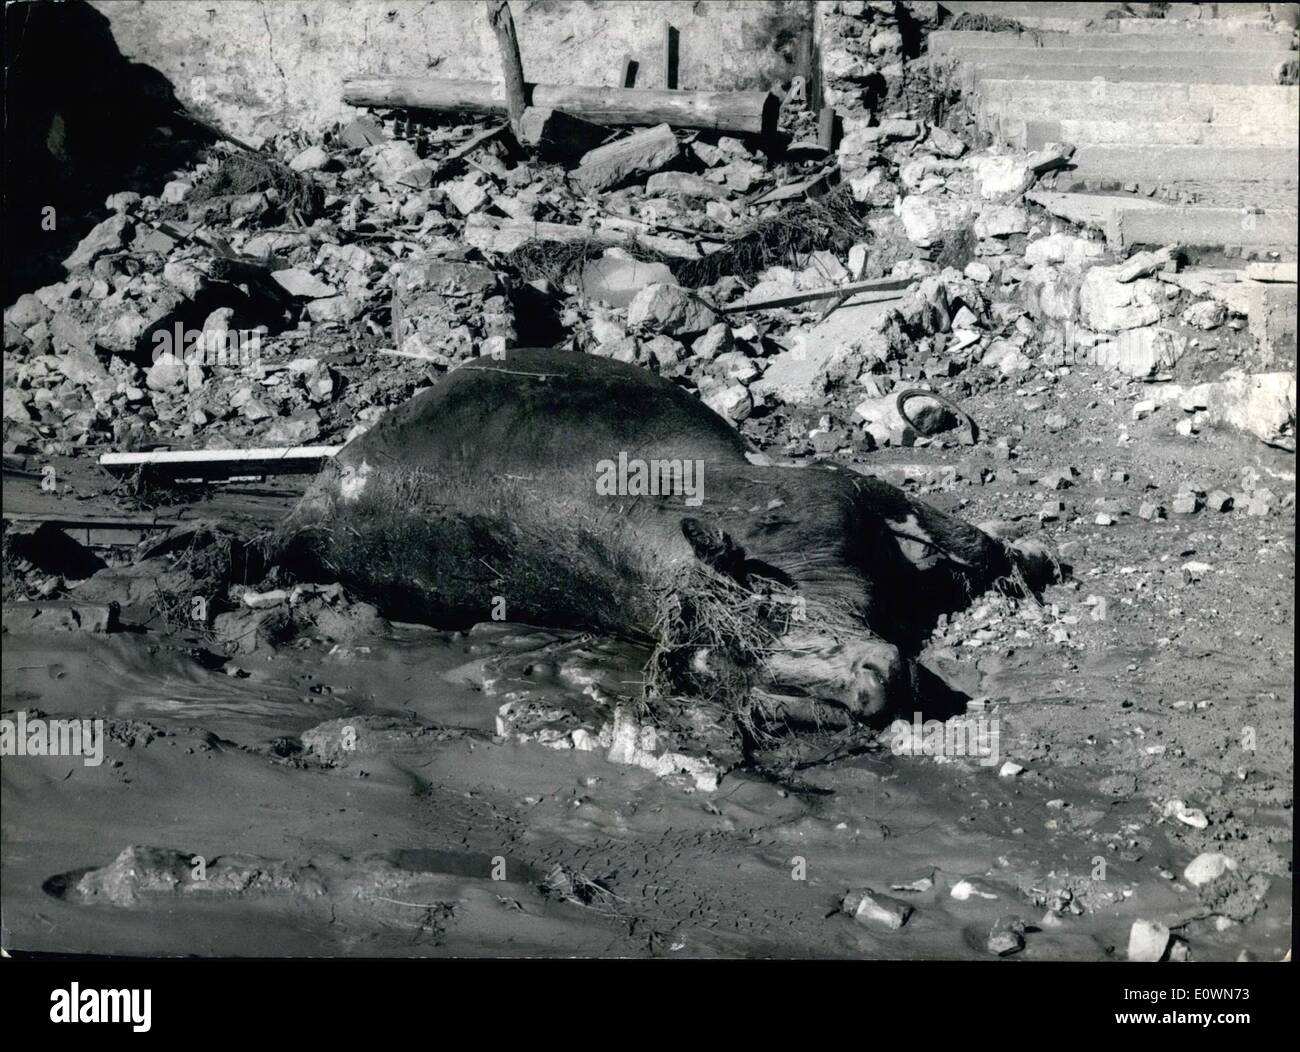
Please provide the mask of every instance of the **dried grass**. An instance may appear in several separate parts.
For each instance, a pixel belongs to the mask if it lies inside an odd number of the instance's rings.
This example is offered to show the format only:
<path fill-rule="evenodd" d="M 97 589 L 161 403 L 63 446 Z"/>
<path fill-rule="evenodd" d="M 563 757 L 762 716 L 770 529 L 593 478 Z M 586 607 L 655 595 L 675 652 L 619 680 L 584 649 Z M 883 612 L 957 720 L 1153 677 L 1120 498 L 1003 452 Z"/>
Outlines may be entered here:
<path fill-rule="evenodd" d="M 670 263 L 678 280 L 684 287 L 695 288 L 711 285 L 729 275 L 751 283 L 763 270 L 776 265 L 802 266 L 806 256 L 816 251 L 830 250 L 843 255 L 855 244 L 869 241 L 872 236 L 848 187 L 842 185 L 818 198 L 798 202 L 773 215 L 757 219 L 721 248 L 695 260 L 678 260 Z"/>
<path fill-rule="evenodd" d="M 198 183 L 190 194 L 190 200 L 196 203 L 209 200 L 275 190 L 284 213 L 296 212 L 303 220 L 311 220 L 321 212 L 324 198 L 322 189 L 307 176 L 294 171 L 277 159 L 260 153 L 240 151 L 222 157 L 217 168 Z"/>
<path fill-rule="evenodd" d="M 827 249 L 844 255 L 852 245 L 868 241 L 872 236 L 848 188 L 841 185 L 822 197 L 795 203 L 778 214 L 757 219 L 717 250 L 692 261 L 668 256 L 631 238 L 617 246 L 639 261 L 667 264 L 681 286 L 692 289 L 711 285 L 729 275 L 751 283 L 767 268 L 778 265 L 802 267 L 808 254 Z M 601 257 L 610 246 L 608 240 L 592 239 L 569 241 L 534 239 L 523 243 L 505 257 L 506 265 L 525 281 L 545 279 L 557 288 L 579 279 L 585 263 Z"/>

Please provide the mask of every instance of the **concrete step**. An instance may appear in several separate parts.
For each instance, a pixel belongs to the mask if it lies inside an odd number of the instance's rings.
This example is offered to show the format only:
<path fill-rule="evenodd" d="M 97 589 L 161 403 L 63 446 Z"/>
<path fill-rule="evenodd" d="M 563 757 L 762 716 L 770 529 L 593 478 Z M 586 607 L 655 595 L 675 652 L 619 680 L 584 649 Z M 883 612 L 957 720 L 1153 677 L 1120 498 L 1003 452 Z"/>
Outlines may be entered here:
<path fill-rule="evenodd" d="M 1184 121 L 1206 123 L 1231 124 L 1242 129 L 1268 130 L 1294 128 L 1300 118 L 1300 90 L 1295 87 L 1188 84 L 1118 83 L 1109 81 L 979 80 L 972 94 L 977 115 L 1022 120 L 1036 119 L 1133 121 L 1155 123 Z"/>
<path fill-rule="evenodd" d="M 1243 125 L 1190 122 L 1153 122 L 1067 119 L 1063 120 L 1037 119 L 1020 120 L 1005 118 L 998 122 L 998 138 L 1028 151 L 1038 150 L 1053 142 L 1067 142 L 1076 145 L 1196 145 L 1222 147 L 1274 146 L 1300 150 L 1300 133 L 1294 123 L 1247 127 Z"/>
<path fill-rule="evenodd" d="M 1178 29 L 1167 27 L 1165 33 L 1143 34 L 1113 32 L 1005 33 L 1001 32 L 937 30 L 928 36 L 929 55 L 945 55 L 954 50 L 964 53 L 977 49 L 1057 50 L 1061 49 L 1116 50 L 1147 52 L 1164 51 L 1206 51 L 1219 55 L 1225 52 L 1243 52 L 1249 55 L 1293 53 L 1291 33 L 1271 30 L 1207 34 L 1196 29 Z"/>
<path fill-rule="evenodd" d="M 932 64 L 959 63 L 963 80 L 968 83 L 978 79 L 1044 79 L 1077 81 L 1097 78 L 1125 82 L 1174 82 L 1220 84 L 1275 85 L 1286 56 L 1280 53 L 1263 52 L 1257 53 L 1186 51 L 1164 51 L 1140 52 L 1117 49 L 1091 48 L 981 48 L 955 48 L 931 57 Z"/>
<path fill-rule="evenodd" d="M 1238 209 L 1193 206 L 1189 208 L 1174 207 L 1163 213 L 1156 210 L 1142 209 L 1121 212 L 1117 218 L 1119 244 L 1123 246 L 1179 244 L 1204 248 L 1231 247 L 1274 249 L 1281 252 L 1289 246 L 1292 253 L 1300 233 L 1295 212 L 1251 214 Z"/>
<path fill-rule="evenodd" d="M 1041 30 L 1104 29 L 1109 32 L 1139 34 L 1166 31 L 1175 26 L 1182 29 L 1188 26 L 1207 33 L 1241 27 L 1267 30 L 1274 24 L 1266 9 L 1248 9 L 1248 5 L 1225 4 L 1220 7 L 1219 17 L 1210 19 L 1107 18 L 1108 12 L 1118 11 L 1123 5 L 1107 3 L 1026 3 L 964 2 L 946 0 L 940 5 L 955 15 L 966 13 L 1013 19 L 1028 28 Z"/>
<path fill-rule="evenodd" d="M 1247 183 L 1284 184 L 1294 188 L 1297 181 L 1297 157 L 1296 150 L 1282 147 L 1219 147 L 1192 145 L 1159 146 L 1155 145 L 1091 145 L 1078 148 L 1072 160 L 1072 166 L 1057 176 L 1059 189 L 1070 189 L 1076 186 L 1133 183 L 1155 185 L 1194 181 L 1229 181 Z"/>
<path fill-rule="evenodd" d="M 1276 251 L 1283 255 L 1295 256 L 1297 218 L 1294 210 L 1248 215 L 1238 209 L 1181 207 L 1127 194 L 1091 194 L 1035 190 L 1026 195 L 1027 200 L 1042 207 L 1051 214 L 1078 226 L 1099 231 L 1114 250 L 1126 250 L 1136 245 L 1177 243 L 1194 248 L 1239 248 Z"/>

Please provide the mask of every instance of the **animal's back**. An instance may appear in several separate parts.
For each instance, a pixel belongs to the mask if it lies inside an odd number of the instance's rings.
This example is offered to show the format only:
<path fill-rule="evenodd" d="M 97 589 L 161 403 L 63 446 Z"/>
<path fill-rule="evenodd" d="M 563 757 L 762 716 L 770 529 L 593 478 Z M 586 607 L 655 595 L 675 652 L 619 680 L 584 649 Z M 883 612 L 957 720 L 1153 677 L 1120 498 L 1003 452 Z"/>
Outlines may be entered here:
<path fill-rule="evenodd" d="M 685 391 L 639 367 L 594 356 L 553 349 L 515 349 L 500 359 L 477 359 L 449 373 L 438 385 L 393 412 L 340 453 L 339 465 L 357 467 L 364 461 L 377 469 L 392 462 L 453 470 L 515 473 L 546 470 L 593 472 L 597 461 L 617 458 L 619 453 L 640 459 L 701 459 L 710 463 L 745 463 L 743 438 L 724 420 Z"/>

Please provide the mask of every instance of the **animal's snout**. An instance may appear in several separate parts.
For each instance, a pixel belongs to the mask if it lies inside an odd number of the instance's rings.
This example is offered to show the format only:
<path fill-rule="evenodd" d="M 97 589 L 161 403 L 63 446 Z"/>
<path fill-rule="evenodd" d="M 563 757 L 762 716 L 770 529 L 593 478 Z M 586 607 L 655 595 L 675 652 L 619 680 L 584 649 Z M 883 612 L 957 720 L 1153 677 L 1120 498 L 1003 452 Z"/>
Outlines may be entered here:
<path fill-rule="evenodd" d="M 910 667 L 897 647 L 878 638 L 854 634 L 845 637 L 811 631 L 804 633 L 793 633 L 783 638 L 782 647 L 769 654 L 768 673 L 775 689 L 788 691 L 795 690 L 817 700 L 847 709 L 857 719 L 867 719 L 890 710 L 910 696 Z"/>
<path fill-rule="evenodd" d="M 854 640 L 845 646 L 850 665 L 847 706 L 859 717 L 869 718 L 889 711 L 905 699 L 910 690 L 909 665 L 897 647 L 884 640 Z"/>

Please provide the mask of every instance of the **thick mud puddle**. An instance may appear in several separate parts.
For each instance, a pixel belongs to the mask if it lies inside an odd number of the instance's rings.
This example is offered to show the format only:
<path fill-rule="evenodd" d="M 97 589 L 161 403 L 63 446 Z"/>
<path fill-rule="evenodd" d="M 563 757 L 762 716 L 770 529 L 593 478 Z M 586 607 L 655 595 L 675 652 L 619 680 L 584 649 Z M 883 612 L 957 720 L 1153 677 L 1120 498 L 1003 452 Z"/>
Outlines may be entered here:
<path fill-rule="evenodd" d="M 1284 953 L 1289 922 L 1289 876 L 1211 902 L 1180 878 L 1188 852 L 1112 765 L 1076 745 L 1068 765 L 1044 768 L 1041 751 L 1071 747 L 1069 728 L 1087 710 L 1039 660 L 1003 661 L 983 672 L 937 651 L 929 664 L 977 701 L 963 718 L 1001 721 L 998 757 L 933 758 L 892 754 L 889 740 L 830 742 L 768 767 L 728 770 L 713 793 L 575 748 L 562 736 L 525 742 L 496 736 L 498 711 L 507 702 L 566 712 L 572 723 L 639 694 L 642 652 L 621 644 L 509 625 L 486 625 L 466 634 L 404 626 L 343 648 L 316 644 L 230 660 L 141 636 L 8 638 L 3 661 L 4 709 L 106 719 L 104 763 L 89 767 L 76 757 L 7 756 L 3 762 L 5 942 L 30 950 L 182 954 L 576 954 L 987 958 L 1011 944 L 1015 958 L 1122 958 L 1134 918 L 1160 919 L 1201 959 Z M 896 929 L 842 912 L 845 893 L 864 890 L 905 906 L 906 923 Z M 1275 831 L 1289 838 L 1289 813 L 1279 810 Z M 1007 759 L 1026 766 L 1018 777 L 1001 770 Z"/>

